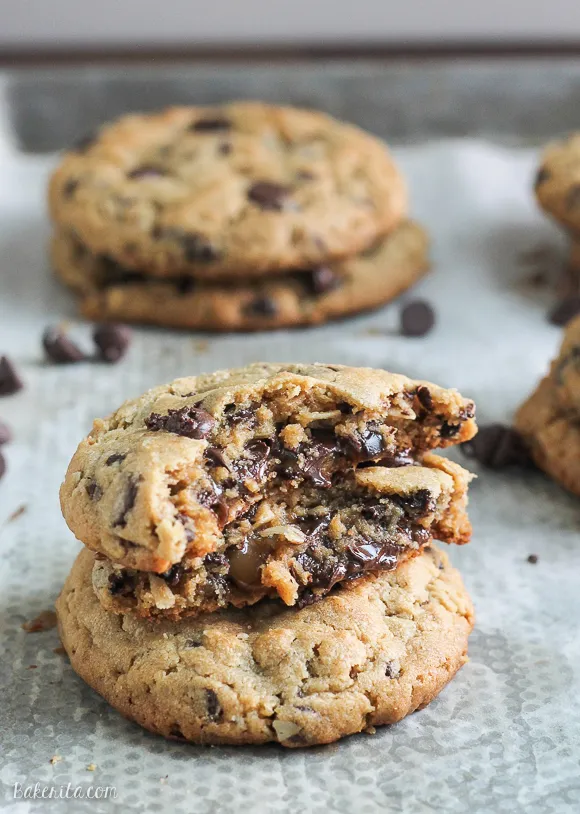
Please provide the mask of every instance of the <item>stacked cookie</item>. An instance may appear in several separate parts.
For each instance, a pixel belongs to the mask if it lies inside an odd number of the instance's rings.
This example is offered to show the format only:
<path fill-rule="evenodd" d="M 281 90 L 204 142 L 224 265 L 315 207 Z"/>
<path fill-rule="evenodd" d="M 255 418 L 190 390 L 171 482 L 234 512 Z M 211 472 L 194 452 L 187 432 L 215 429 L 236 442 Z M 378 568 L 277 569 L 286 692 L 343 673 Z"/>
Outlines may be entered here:
<path fill-rule="evenodd" d="M 473 620 L 471 602 L 456 571 L 432 541 L 463 544 L 472 534 L 466 511 L 469 472 L 432 452 L 469 439 L 475 434 L 474 406 L 457 392 L 382 371 L 339 366 L 254 364 L 246 368 L 181 379 L 128 402 L 106 420 L 97 420 L 71 461 L 61 492 L 63 514 L 72 531 L 85 544 L 57 602 L 61 638 L 75 670 L 117 709 L 154 732 L 199 743 L 258 743 L 275 740 L 289 747 L 325 743 L 375 725 L 394 722 L 429 702 L 464 663 Z"/>
<path fill-rule="evenodd" d="M 535 182 L 535 192 L 540 205 L 549 214 L 562 226 L 571 237 L 570 266 L 573 270 L 580 273 L 580 134 L 575 134 L 568 138 L 551 144 L 544 151 Z"/>
<path fill-rule="evenodd" d="M 384 144 L 365 132 L 320 113 L 255 103 L 239 103 L 213 108 L 176 108 L 152 115 L 126 116 L 67 153 L 51 179 L 48 202 L 55 228 L 51 255 L 57 275 L 78 294 L 82 313 L 90 319 L 148 323 L 180 328 L 219 330 L 249 330 L 318 323 L 382 305 L 416 281 L 427 269 L 427 238 L 420 226 L 407 219 L 407 199 L 403 180 Z"/>

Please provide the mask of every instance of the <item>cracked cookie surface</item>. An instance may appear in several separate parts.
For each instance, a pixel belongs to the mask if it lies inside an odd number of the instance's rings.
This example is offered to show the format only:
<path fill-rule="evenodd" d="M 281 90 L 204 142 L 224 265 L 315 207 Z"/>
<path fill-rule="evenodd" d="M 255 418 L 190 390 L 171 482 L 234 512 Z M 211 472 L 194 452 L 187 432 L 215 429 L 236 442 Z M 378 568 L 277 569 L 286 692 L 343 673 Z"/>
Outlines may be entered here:
<path fill-rule="evenodd" d="M 307 270 L 305 269 L 256 280 L 238 278 L 198 281 L 188 275 L 162 279 L 126 270 L 106 257 L 92 255 L 75 239 L 63 231 L 54 236 L 52 244 L 52 262 L 57 276 L 79 295 L 81 312 L 89 319 L 156 324 L 169 327 L 202 330 L 260 330 L 320 323 L 377 307 L 391 300 L 418 280 L 428 269 L 427 236 L 417 223 L 407 221 L 359 255 Z"/>
<path fill-rule="evenodd" d="M 123 715 L 157 734 L 201 744 L 256 744 L 273 741 L 292 748 L 328 743 L 374 725 L 391 724 L 431 702 L 467 659 L 467 640 L 473 625 L 473 607 L 459 575 L 442 553 L 432 548 L 392 572 L 371 575 L 340 589 L 313 606 L 295 611 L 267 601 L 243 610 L 229 610 L 184 621 L 154 623 L 128 615 L 122 617 L 104 611 L 95 596 L 90 579 L 95 556 L 86 549 L 79 554 L 56 605 L 61 639 L 75 671 Z"/>
<path fill-rule="evenodd" d="M 429 450 L 446 447 L 470 439 L 476 431 L 473 402 L 463 398 L 458 392 L 380 370 L 320 364 L 258 364 L 175 381 L 128 402 L 107 419 L 96 421 L 90 435 L 82 441 L 70 464 L 61 491 L 62 510 L 69 527 L 83 543 L 125 567 L 162 574 L 186 558 L 202 557 L 224 549 L 224 529 L 253 511 L 253 507 L 275 492 L 289 493 L 304 486 L 328 488 L 355 469 L 377 463 L 383 467 L 416 466 Z"/>
<path fill-rule="evenodd" d="M 383 142 L 357 128 L 317 112 L 246 102 L 211 108 L 172 108 L 157 114 L 125 116 L 66 154 L 51 179 L 49 197 L 51 216 L 57 224 L 73 230 L 93 255 L 104 254 L 126 267 L 160 276 L 189 273 L 199 276 L 254 276 L 316 265 L 362 251 L 402 220 L 407 208 L 405 185 Z"/>
<path fill-rule="evenodd" d="M 515 425 L 525 440 L 536 464 L 549 475 L 573 493 L 580 495 L 580 316 L 567 325 L 558 357 L 552 362 L 549 373 L 539 384 L 537 388 L 516 414 Z"/>

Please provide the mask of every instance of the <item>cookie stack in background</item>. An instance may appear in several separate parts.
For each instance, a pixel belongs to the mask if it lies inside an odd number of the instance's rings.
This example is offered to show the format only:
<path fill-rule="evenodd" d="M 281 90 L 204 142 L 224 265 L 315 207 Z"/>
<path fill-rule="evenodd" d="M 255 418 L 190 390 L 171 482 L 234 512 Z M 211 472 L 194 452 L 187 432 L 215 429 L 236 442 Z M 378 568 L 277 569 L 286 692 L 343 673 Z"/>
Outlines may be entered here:
<path fill-rule="evenodd" d="M 58 277 L 78 294 L 81 312 L 90 319 L 156 324 L 170 327 L 221 331 L 266 329 L 319 323 L 379 306 L 409 287 L 427 271 L 427 238 L 420 226 L 408 219 L 405 184 L 384 143 L 361 130 L 317 112 L 252 103 L 237 103 L 213 108 L 173 108 L 157 114 L 126 116 L 66 153 L 50 182 L 49 201 L 54 227 L 51 258 Z"/>
<path fill-rule="evenodd" d="M 466 510 L 469 472 L 433 451 L 469 440 L 475 434 L 474 405 L 455 391 L 378 370 L 330 365 L 257 365 L 177 380 L 126 403 L 107 419 L 97 420 L 70 463 L 61 491 L 62 514 L 84 546 L 56 604 L 60 634 L 74 669 L 118 710 L 154 733 L 198 743 L 261 743 L 274 740 L 289 748 L 319 744 L 399 719 L 430 702 L 464 663 L 473 619 L 472 604 L 459 575 L 432 542 L 467 543 L 472 532 Z"/>

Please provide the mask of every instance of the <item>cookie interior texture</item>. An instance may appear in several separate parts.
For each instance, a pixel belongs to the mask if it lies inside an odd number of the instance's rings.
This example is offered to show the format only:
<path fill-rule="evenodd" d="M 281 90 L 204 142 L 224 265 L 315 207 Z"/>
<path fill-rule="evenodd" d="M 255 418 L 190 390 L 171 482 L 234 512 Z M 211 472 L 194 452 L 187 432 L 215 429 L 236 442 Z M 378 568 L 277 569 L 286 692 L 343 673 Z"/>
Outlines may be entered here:
<path fill-rule="evenodd" d="M 549 373 L 540 383 L 528 400 L 520 407 L 515 420 L 516 427 L 526 441 L 535 463 L 552 477 L 574 493 L 580 496 L 580 316 L 569 323 L 566 328 L 558 357 L 552 363 Z"/>
<path fill-rule="evenodd" d="M 160 276 L 171 275 L 185 268 L 199 275 L 231 277 L 232 272 L 255 276 L 325 261 L 359 252 L 404 219 L 408 203 L 404 182 L 385 145 L 373 136 L 318 112 L 253 103 L 237 103 L 213 108 L 174 108 L 154 114 L 124 116 L 67 153 L 50 181 L 49 202 L 52 217 L 56 224 L 72 229 L 93 254 L 107 254 L 123 265 Z"/>
<path fill-rule="evenodd" d="M 107 255 L 92 255 L 74 236 L 64 230 L 56 233 L 51 244 L 52 261 L 57 276 L 79 296 L 81 312 L 89 319 L 156 324 L 178 328 L 213 330 L 252 330 L 314 324 L 377 307 L 391 300 L 419 279 L 428 269 L 428 241 L 424 231 L 417 223 L 406 221 L 360 254 L 344 260 L 307 269 L 300 269 L 255 280 L 236 277 L 214 281 L 195 278 L 188 274 L 175 275 L 164 279 L 123 267 Z"/>
<path fill-rule="evenodd" d="M 466 661 L 467 641 L 473 625 L 473 609 L 460 577 L 443 554 L 432 547 L 394 571 L 368 576 L 344 586 L 312 607 L 288 610 L 267 600 L 244 610 L 229 609 L 216 614 L 173 622 L 151 622 L 129 614 L 119 617 L 106 611 L 99 603 L 90 581 L 95 556 L 85 548 L 80 554 L 56 603 L 61 639 L 76 672 L 122 714 L 157 734 L 202 744 L 255 744 L 275 741 L 289 748 L 323 744 L 376 725 L 393 723 L 430 702 Z"/>
<path fill-rule="evenodd" d="M 132 611 L 142 616 L 177 617 L 216 610 L 229 604 L 241 607 L 256 602 L 266 596 L 279 598 L 287 604 L 301 607 L 319 600 L 339 583 L 359 577 L 370 570 L 391 570 L 408 558 L 416 555 L 434 538 L 460 544 L 469 540 L 471 529 L 466 513 L 468 473 L 456 464 L 428 453 L 421 466 L 386 467 L 374 466 L 336 474 L 330 483 L 304 484 L 296 488 L 271 488 L 250 510 L 222 529 L 224 541 L 219 550 L 198 558 L 185 558 L 162 575 L 117 566 L 99 554 L 93 570 L 93 583 L 100 600 L 108 610 L 122 613 Z"/>

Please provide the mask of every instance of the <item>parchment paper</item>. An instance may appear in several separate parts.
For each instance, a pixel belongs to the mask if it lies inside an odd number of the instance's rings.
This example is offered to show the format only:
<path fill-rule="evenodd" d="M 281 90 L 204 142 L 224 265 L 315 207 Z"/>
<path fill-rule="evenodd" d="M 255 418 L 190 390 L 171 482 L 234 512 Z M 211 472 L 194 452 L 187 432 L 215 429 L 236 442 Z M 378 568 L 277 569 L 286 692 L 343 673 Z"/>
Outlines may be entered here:
<path fill-rule="evenodd" d="M 395 726 L 313 750 L 285 751 L 281 748 L 199 748 L 166 742 L 127 722 L 78 679 L 57 649 L 57 632 L 25 633 L 20 625 L 51 606 L 79 547 L 60 517 L 57 492 L 69 458 L 95 416 L 107 414 L 125 398 L 177 376 L 260 360 L 326 361 L 383 367 L 458 388 L 476 400 L 480 422 L 506 421 L 542 375 L 562 333 L 544 319 L 554 294 L 525 284 L 530 264 L 521 255 L 548 245 L 548 265 L 556 271 L 560 241 L 557 230 L 537 212 L 530 191 L 537 151 L 466 140 L 410 147 L 395 151 L 411 183 L 414 214 L 428 226 L 433 237 L 433 273 L 410 296 L 426 297 L 437 307 L 437 328 L 425 339 L 408 339 L 395 335 L 399 304 L 356 319 L 313 330 L 241 336 L 208 337 L 139 329 L 129 355 L 120 365 L 49 366 L 43 363 L 39 340 L 44 326 L 75 315 L 72 299 L 49 275 L 44 249 L 49 230 L 43 204 L 45 182 L 54 157 L 20 157 L 5 140 L 0 143 L 0 223 L 1 351 L 13 357 L 27 382 L 25 391 L 0 401 L 0 416 L 14 428 L 15 441 L 5 449 L 9 471 L 0 484 L 1 559 L 0 728 L 4 808 L 11 811 L 212 812 L 400 812 L 499 813 L 580 811 L 580 639 L 578 627 L 580 583 L 580 502 L 539 474 L 481 472 L 472 489 L 471 511 L 475 532 L 471 545 L 450 552 L 475 599 L 478 617 L 467 666 L 432 705 Z M 114 802 L 14 800 L 14 783 L 35 784 L 116 787 Z M 79 337 L 88 339 L 88 329 L 79 322 Z M 532 552 L 540 558 L 535 566 L 526 561 Z M 9 516 L 23 505 L 26 509 L 12 521 Z"/>

